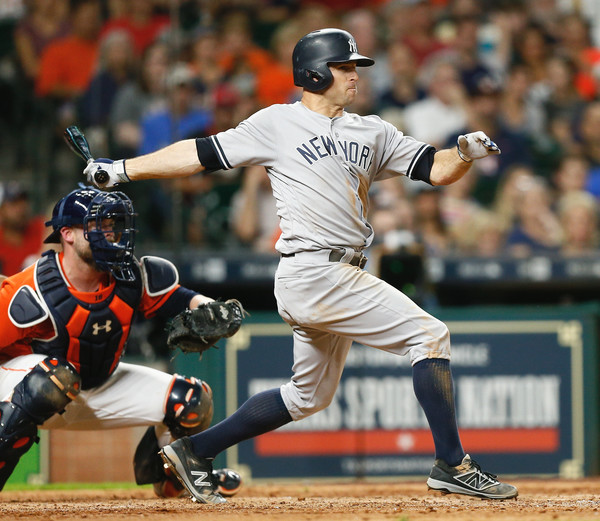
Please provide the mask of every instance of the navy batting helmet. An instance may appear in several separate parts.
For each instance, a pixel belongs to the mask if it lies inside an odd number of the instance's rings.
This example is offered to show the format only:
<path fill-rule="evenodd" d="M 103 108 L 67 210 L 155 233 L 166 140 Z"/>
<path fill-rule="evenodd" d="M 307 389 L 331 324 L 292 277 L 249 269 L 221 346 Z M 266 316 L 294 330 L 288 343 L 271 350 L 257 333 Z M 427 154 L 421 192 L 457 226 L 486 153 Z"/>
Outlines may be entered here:
<path fill-rule="evenodd" d="M 365 56 L 358 54 L 357 45 L 352 35 L 346 31 L 333 28 L 328 28 L 311 32 L 300 39 L 294 49 L 292 57 L 294 84 L 313 92 L 327 88 L 333 82 L 333 77 L 328 65 L 333 63 L 356 62 L 357 66 L 366 67 L 374 64 L 374 60 Z"/>
<path fill-rule="evenodd" d="M 91 253 L 99 270 L 111 272 L 117 280 L 133 281 L 135 277 L 132 267 L 134 262 L 135 226 L 135 215 L 132 203 L 128 196 L 121 192 L 104 192 L 92 187 L 84 187 L 72 191 L 55 205 L 51 220 L 45 222 L 46 226 L 52 226 L 53 232 L 45 239 L 45 243 L 60 243 L 60 231 L 62 227 L 79 225 L 83 227 L 84 237 L 90 244 Z"/>

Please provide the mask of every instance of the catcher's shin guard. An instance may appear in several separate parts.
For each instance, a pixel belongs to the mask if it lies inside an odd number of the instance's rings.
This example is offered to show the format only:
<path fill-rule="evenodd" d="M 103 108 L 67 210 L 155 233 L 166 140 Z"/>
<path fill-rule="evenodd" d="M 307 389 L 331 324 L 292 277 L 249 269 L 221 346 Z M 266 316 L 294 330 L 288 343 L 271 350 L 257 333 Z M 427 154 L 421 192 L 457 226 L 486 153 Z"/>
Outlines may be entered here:
<path fill-rule="evenodd" d="M 11 402 L 0 402 L 0 491 L 16 467 L 21 456 L 27 452 L 34 442 L 38 442 L 37 433 L 37 427 L 53 415 L 64 411 L 64 407 L 79 393 L 80 385 L 80 378 L 71 365 L 64 361 L 48 357 L 34 367 L 14 389 Z"/>
<path fill-rule="evenodd" d="M 0 490 L 2 490 L 6 482 L 12 473 L 22 455 L 26 453 L 33 444 L 38 441 L 37 434 L 37 427 L 28 415 L 21 408 L 10 402 L 0 402 Z"/>
<path fill-rule="evenodd" d="M 139 443 L 136 449 L 133 462 L 135 479 L 138 485 L 156 483 L 165 479 L 165 475 L 162 460 L 158 453 L 159 447 L 154 426 L 149 426 Z"/>
<path fill-rule="evenodd" d="M 185 378 L 179 375 L 174 375 L 173 381 L 166 398 L 164 424 L 168 427 L 173 438 L 178 438 L 191 435 L 205 430 L 211 424 L 213 413 L 212 389 L 205 382 L 193 378 Z M 133 462 L 136 484 L 162 483 L 166 478 L 162 460 L 158 453 L 159 447 L 154 426 L 150 426 L 147 430 L 137 446 Z"/>
<path fill-rule="evenodd" d="M 173 382 L 166 400 L 164 423 L 169 429 L 174 439 L 192 435 L 207 429 L 210 425 L 213 415 L 213 406 L 212 391 L 209 385 L 205 382 L 192 377 L 188 378 L 178 375 L 174 375 Z"/>
<path fill-rule="evenodd" d="M 32 369 L 14 389 L 11 402 L 23 409 L 32 419 L 39 426 L 56 413 L 62 413 L 67 404 L 71 402 L 79 393 L 81 388 L 81 378 L 72 366 L 66 361 L 51 357 L 47 357 Z"/>
<path fill-rule="evenodd" d="M 180 497 L 186 493 L 185 488 L 179 483 L 178 479 L 165 469 L 163 461 L 159 454 L 159 446 L 154 425 L 147 428 L 147 430 L 137 446 L 133 461 L 135 478 L 138 485 L 148 484 L 152 484 L 156 495 L 163 498 L 174 497 Z"/>

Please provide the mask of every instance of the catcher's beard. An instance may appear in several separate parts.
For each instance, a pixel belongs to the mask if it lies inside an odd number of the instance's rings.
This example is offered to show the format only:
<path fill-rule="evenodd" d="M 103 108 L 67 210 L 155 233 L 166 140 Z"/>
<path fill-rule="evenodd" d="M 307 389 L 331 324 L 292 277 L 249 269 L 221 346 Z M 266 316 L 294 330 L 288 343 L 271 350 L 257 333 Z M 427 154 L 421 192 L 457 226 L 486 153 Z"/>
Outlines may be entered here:
<path fill-rule="evenodd" d="M 99 273 L 103 273 L 105 271 L 100 269 L 95 260 L 92 253 L 90 245 L 88 241 L 84 239 L 83 241 L 76 241 L 74 245 L 75 251 L 80 259 L 86 264 Z"/>

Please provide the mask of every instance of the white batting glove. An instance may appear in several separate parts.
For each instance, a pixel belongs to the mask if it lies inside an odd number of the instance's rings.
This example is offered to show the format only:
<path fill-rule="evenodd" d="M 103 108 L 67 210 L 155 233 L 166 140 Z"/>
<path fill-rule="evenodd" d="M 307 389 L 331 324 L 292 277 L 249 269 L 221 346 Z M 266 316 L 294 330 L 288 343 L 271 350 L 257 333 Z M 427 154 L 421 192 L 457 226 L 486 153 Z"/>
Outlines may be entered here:
<path fill-rule="evenodd" d="M 129 182 L 130 180 L 125 171 L 124 159 L 115 161 L 104 158 L 100 158 L 89 162 L 83 173 L 86 175 L 88 182 L 99 188 L 110 188 L 116 186 L 117 184 Z"/>
<path fill-rule="evenodd" d="M 498 146 L 482 131 L 479 131 L 458 136 L 457 145 L 458 154 L 463 161 L 467 162 L 471 162 L 476 159 L 480 159 L 492 154 L 500 154 L 501 152 Z"/>

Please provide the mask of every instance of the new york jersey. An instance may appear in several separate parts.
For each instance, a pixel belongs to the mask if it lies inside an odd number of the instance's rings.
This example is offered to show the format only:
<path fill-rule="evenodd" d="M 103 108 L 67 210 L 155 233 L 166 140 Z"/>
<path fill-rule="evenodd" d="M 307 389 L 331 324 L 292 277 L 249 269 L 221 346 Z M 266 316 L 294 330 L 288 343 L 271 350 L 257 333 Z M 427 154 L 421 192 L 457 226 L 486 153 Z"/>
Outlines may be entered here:
<path fill-rule="evenodd" d="M 275 248 L 282 253 L 351 247 L 358 250 L 368 247 L 373 239 L 373 231 L 368 221 L 368 190 L 374 181 L 402 175 L 412 178 L 422 178 L 419 173 L 425 157 L 431 160 L 435 149 L 429 145 L 404 134 L 377 116 L 362 116 L 345 112 L 340 117 L 330 118 L 313 111 L 300 102 L 292 104 L 274 105 L 259 111 L 234 128 L 197 141 L 199 159 L 208 170 L 229 169 L 246 165 L 261 165 L 266 167 L 276 201 L 282 234 Z"/>

